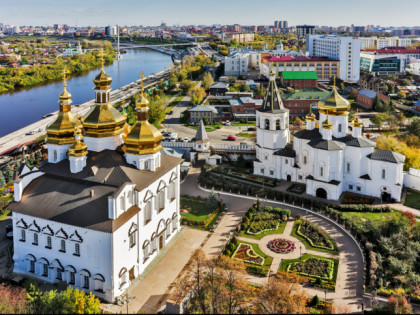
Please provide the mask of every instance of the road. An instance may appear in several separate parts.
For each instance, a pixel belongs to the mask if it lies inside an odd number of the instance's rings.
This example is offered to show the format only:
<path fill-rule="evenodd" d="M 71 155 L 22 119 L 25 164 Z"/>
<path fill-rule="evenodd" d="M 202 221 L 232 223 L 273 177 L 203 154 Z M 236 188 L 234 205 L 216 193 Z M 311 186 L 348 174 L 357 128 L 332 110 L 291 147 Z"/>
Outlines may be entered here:
<path fill-rule="evenodd" d="M 52 115 L 27 126 L 0 138 L 0 155 L 14 148 L 35 140 L 45 133 L 47 125 L 54 121 L 59 111 L 55 111 Z M 110 98 L 111 105 L 123 100 L 126 99 L 139 92 L 140 87 L 139 84 L 139 80 L 131 83 L 118 89 L 111 91 Z M 158 83 L 160 79 L 168 77 L 170 69 L 167 69 L 163 71 L 145 78 L 145 87 L 147 88 Z M 94 100 L 93 99 L 77 106 L 72 106 L 72 114 L 82 116 L 87 113 L 94 104 Z M 58 99 L 58 92 L 57 97 Z"/>
<path fill-rule="evenodd" d="M 169 127 L 163 129 L 162 132 L 165 133 L 170 131 L 177 133 L 177 136 L 183 139 L 188 136 L 189 140 L 195 137 L 197 131 L 190 127 L 183 126 L 180 122 L 180 118 L 181 114 L 191 106 L 190 101 L 190 96 L 185 96 L 183 100 L 179 102 L 177 106 L 173 108 L 172 113 L 167 115 L 165 121 L 165 125 Z M 249 127 L 243 126 L 244 127 L 230 126 L 222 126 L 222 128 L 207 133 L 207 134 L 212 144 L 238 144 L 242 142 L 250 144 L 254 144 L 255 142 L 253 138 L 237 137 L 237 141 L 228 141 L 227 138 L 230 135 L 236 135 L 244 129 L 246 130 Z"/>

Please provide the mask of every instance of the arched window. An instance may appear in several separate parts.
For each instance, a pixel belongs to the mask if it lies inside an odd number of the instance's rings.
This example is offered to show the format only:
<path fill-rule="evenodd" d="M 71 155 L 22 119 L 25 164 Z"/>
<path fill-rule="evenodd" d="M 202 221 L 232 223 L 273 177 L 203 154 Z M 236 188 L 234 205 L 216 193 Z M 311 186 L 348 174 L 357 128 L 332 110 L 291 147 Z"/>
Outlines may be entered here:
<path fill-rule="evenodd" d="M 106 93 L 102 93 L 102 103 L 106 103 Z"/>
<path fill-rule="evenodd" d="M 338 124 L 338 132 L 342 132 L 342 125 L 340 124 Z"/>
<path fill-rule="evenodd" d="M 148 200 L 145 207 L 145 225 L 149 223 L 151 221 L 152 215 L 152 198 Z"/>
<path fill-rule="evenodd" d="M 158 197 L 158 212 L 162 211 L 165 207 L 165 189 L 163 188 L 160 192 L 159 190 Z"/>
<path fill-rule="evenodd" d="M 270 124 L 269 119 L 266 119 L 265 122 L 265 129 L 268 130 L 270 129 Z"/>
<path fill-rule="evenodd" d="M 124 196 L 121 196 L 120 199 L 120 208 L 121 210 L 125 210 L 125 203 Z"/>
<path fill-rule="evenodd" d="M 176 190 L 175 181 L 174 181 L 170 183 L 169 188 L 169 195 L 170 201 L 173 201 L 175 198 Z"/>
<path fill-rule="evenodd" d="M 57 156 L 57 152 L 58 151 L 54 150 L 53 155 L 54 161 L 57 161 L 58 155 Z"/>
<path fill-rule="evenodd" d="M 276 121 L 276 130 L 280 130 L 281 129 L 280 126 L 280 119 L 279 119 L 277 120 Z"/>
<path fill-rule="evenodd" d="M 93 278 L 95 282 L 94 285 L 94 290 L 98 292 L 103 293 L 103 283 L 105 282 L 105 278 L 100 274 L 96 274 Z"/>
<path fill-rule="evenodd" d="M 109 102 L 110 98 L 110 94 L 111 93 L 107 92 L 107 102 Z"/>
<path fill-rule="evenodd" d="M 149 168 L 149 166 L 148 161 L 145 161 L 144 164 L 144 169 L 148 170 Z"/>
<path fill-rule="evenodd" d="M 133 196 L 131 189 L 129 192 L 128 190 L 127 199 L 127 200 L 129 204 L 133 204 L 132 196 Z"/>

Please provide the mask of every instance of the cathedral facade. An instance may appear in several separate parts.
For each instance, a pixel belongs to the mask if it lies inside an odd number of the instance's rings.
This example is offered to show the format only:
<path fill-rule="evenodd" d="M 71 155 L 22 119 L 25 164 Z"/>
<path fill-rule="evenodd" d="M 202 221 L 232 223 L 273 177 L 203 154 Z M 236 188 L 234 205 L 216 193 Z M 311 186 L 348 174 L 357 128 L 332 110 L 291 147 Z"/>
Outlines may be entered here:
<path fill-rule="evenodd" d="M 143 88 L 139 99 L 136 104 L 137 121 L 132 127 L 127 124 L 126 117 L 110 104 L 111 78 L 102 70 L 95 78 L 95 104 L 87 114 L 79 120 L 71 114 L 71 95 L 67 90 L 64 78 L 64 90 L 59 97 L 59 111 L 57 119 L 47 127 L 48 162 L 37 168 L 24 167 L 14 181 L 15 201 L 8 208 L 13 211 L 14 239 L 14 273 L 52 283 L 67 285 L 90 292 L 111 303 L 128 288 L 132 280 L 139 276 L 157 255 L 180 230 L 179 198 L 180 194 L 180 165 L 183 160 L 160 153 L 162 136 L 158 130 L 148 122 L 148 101 L 143 94 Z"/>
<path fill-rule="evenodd" d="M 254 164 L 254 174 L 278 179 L 306 184 L 306 194 L 330 200 L 338 200 L 343 192 L 349 192 L 391 200 L 400 201 L 403 183 L 403 168 L 405 156 L 395 152 L 377 149 L 375 142 L 362 136 L 362 123 L 357 116 L 354 120 L 349 121 L 349 116 L 350 103 L 337 93 L 335 86 L 327 99 L 318 102 L 319 114 L 319 121 L 315 120 L 315 116 L 311 111 L 306 117 L 306 129 L 294 133 L 292 142 L 289 127 L 289 110 L 283 106 L 275 81 L 275 74 L 271 73 L 266 97 L 261 108 L 257 110 L 257 141 L 256 160 Z"/>

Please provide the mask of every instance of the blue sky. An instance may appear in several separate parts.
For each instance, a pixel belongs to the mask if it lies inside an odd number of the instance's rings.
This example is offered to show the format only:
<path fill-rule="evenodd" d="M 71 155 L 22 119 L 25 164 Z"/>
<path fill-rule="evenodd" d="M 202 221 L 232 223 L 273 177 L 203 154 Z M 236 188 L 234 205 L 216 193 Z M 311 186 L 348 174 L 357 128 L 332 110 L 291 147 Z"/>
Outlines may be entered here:
<path fill-rule="evenodd" d="M 420 0 L 414 0 L 281 0 L 270 0 L 266 1 L 252 0 L 116 0 L 73 0 L 69 1 L 57 0 L 0 0 L 0 23 L 19 25 L 51 25 L 56 23 L 74 25 L 82 26 L 86 25 L 103 26 L 110 24 L 129 25 L 159 25 L 161 21 L 165 21 L 168 25 L 179 24 L 183 25 L 194 24 L 231 24 L 238 23 L 244 25 L 271 25 L 274 20 L 288 20 L 290 25 L 307 24 L 336 26 L 345 25 L 366 25 L 370 24 L 388 26 L 420 26 Z"/>

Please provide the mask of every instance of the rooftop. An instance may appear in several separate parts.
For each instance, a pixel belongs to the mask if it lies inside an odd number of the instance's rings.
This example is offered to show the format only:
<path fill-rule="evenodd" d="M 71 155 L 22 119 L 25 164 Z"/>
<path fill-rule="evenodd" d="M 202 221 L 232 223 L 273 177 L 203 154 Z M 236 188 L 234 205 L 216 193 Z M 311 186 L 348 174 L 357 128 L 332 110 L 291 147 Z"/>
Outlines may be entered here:
<path fill-rule="evenodd" d="M 330 59 L 326 57 L 306 56 L 283 56 L 279 57 L 275 56 L 266 56 L 262 58 L 269 62 L 283 62 L 292 61 L 303 62 L 330 61 L 338 61 L 340 60 Z"/>
<path fill-rule="evenodd" d="M 318 79 L 318 77 L 315 71 L 283 71 L 282 73 L 282 77 L 285 79 Z"/>
<path fill-rule="evenodd" d="M 368 89 L 363 89 L 358 92 L 358 94 L 359 94 L 366 97 L 371 98 L 375 98 L 376 96 L 376 92 Z"/>
<path fill-rule="evenodd" d="M 282 99 L 287 100 L 298 100 L 296 99 L 305 100 L 312 100 L 310 99 L 316 100 L 320 100 L 324 99 L 328 97 L 330 93 L 329 92 L 319 88 L 309 88 L 290 93 L 281 95 Z"/>

